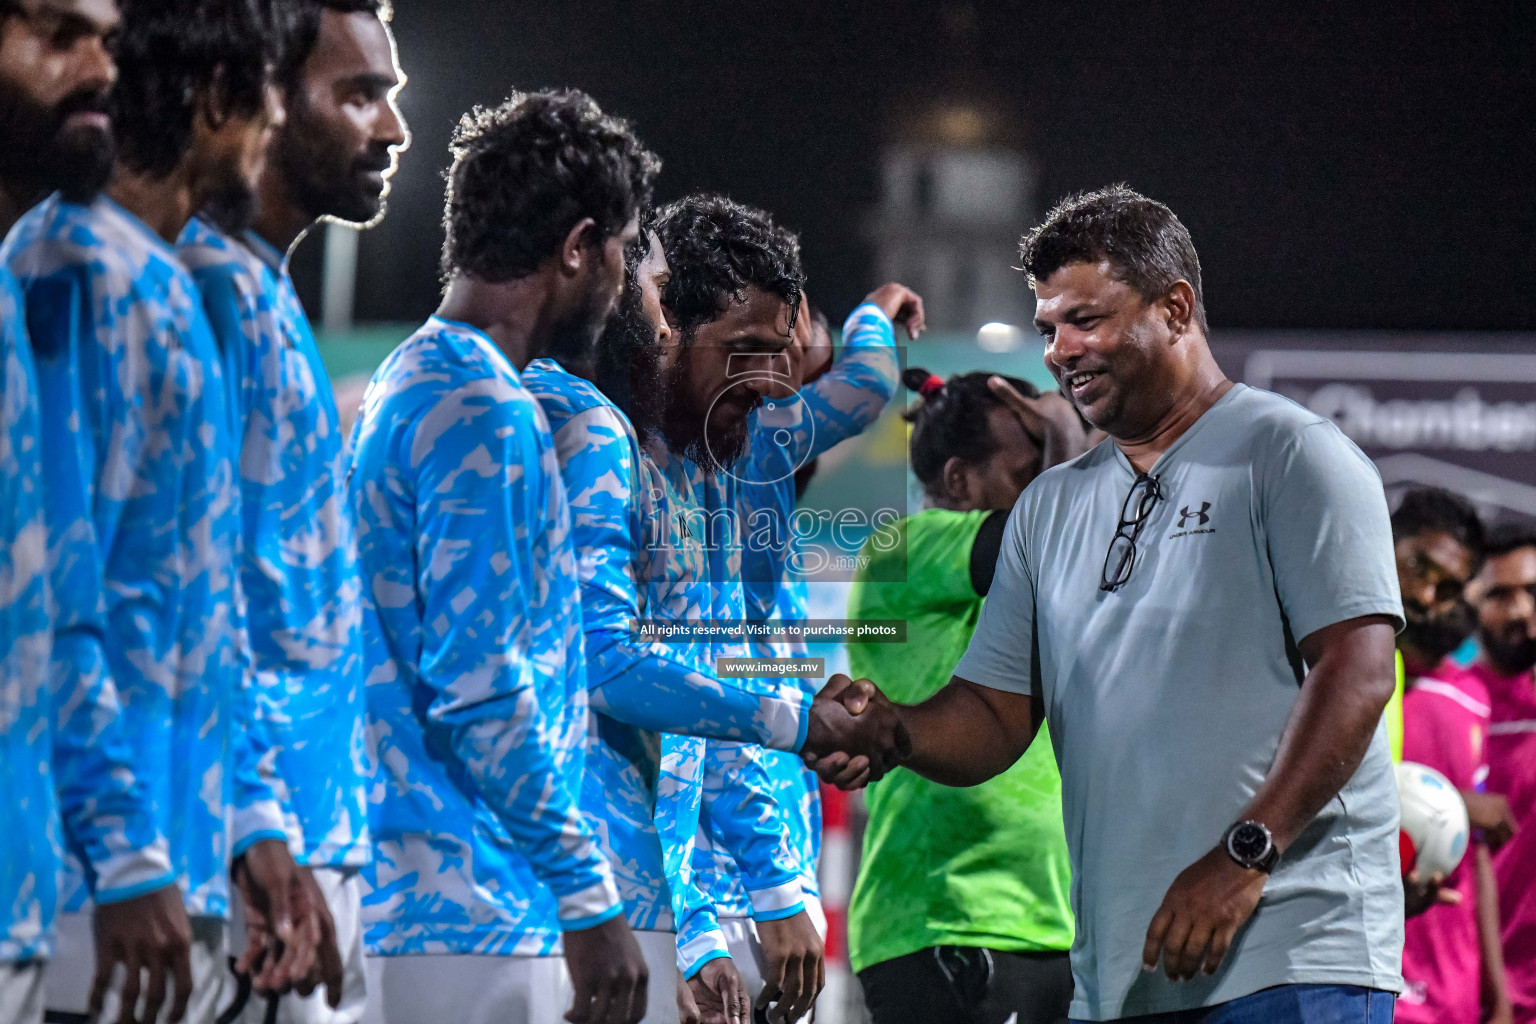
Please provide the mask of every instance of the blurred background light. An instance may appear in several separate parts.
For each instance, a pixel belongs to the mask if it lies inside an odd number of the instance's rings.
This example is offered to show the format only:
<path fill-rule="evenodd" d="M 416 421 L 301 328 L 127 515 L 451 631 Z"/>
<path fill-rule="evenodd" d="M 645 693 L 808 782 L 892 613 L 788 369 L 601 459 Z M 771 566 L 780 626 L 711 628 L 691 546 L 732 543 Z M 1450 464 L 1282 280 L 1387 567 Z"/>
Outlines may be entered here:
<path fill-rule="evenodd" d="M 1000 322 L 990 322 L 978 329 L 976 340 L 979 347 L 988 353 L 1005 353 L 1016 352 L 1022 348 L 1025 338 L 1024 331 L 1018 326 Z"/>

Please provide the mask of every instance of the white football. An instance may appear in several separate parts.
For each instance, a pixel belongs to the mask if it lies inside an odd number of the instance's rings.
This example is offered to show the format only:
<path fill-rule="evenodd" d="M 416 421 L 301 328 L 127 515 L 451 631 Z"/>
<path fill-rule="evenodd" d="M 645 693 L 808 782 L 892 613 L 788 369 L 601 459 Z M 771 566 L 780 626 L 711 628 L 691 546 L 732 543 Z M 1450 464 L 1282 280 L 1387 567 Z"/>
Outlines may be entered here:
<path fill-rule="evenodd" d="M 1466 851 L 1469 837 L 1469 822 L 1465 804 L 1459 792 L 1443 774 L 1422 764 L 1405 762 L 1396 765 L 1396 778 L 1401 807 L 1400 848 L 1404 875 L 1415 872 L 1423 879 L 1436 874 L 1448 875 L 1459 865 Z"/>

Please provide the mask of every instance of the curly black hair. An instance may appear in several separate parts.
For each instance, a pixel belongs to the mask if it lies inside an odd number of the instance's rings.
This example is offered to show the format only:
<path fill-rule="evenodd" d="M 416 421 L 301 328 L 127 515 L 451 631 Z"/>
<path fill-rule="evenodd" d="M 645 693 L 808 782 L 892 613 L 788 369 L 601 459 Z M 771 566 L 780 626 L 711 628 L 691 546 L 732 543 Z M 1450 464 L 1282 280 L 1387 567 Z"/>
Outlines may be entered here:
<path fill-rule="evenodd" d="M 693 194 L 670 204 L 661 210 L 656 223 L 672 273 L 663 298 L 673 325 L 687 342 L 699 326 L 717 319 L 731 303 L 744 301 L 747 286 L 755 286 L 784 300 L 789 306 L 791 332 L 797 319 L 805 281 L 797 236 L 774 223 L 770 215 L 720 195 Z"/>
<path fill-rule="evenodd" d="M 389 0 L 266 0 L 271 9 L 270 17 L 278 30 L 281 50 L 275 77 L 288 95 L 295 95 L 301 83 L 303 67 L 312 53 L 317 42 L 323 13 L 328 10 L 343 14 L 362 13 L 374 15 L 387 24 L 392 20 L 393 10 Z"/>
<path fill-rule="evenodd" d="M 1069 196 L 1056 205 L 1042 223 L 1024 235 L 1020 248 L 1023 268 L 1033 286 L 1070 263 L 1108 261 L 1117 276 L 1148 301 L 1164 296 L 1177 281 L 1185 280 L 1193 290 L 1195 319 L 1203 333 L 1207 328 L 1199 259 L 1188 230 L 1167 206 L 1141 195 L 1122 183 Z"/>
<path fill-rule="evenodd" d="M 1484 526 L 1474 507 L 1466 498 L 1445 489 L 1434 487 L 1421 487 L 1408 490 L 1391 516 L 1391 527 L 1395 541 L 1427 532 L 1443 532 L 1460 543 L 1472 554 L 1474 567 L 1481 564 L 1486 539 Z"/>
<path fill-rule="evenodd" d="M 157 177 L 171 174 L 190 147 L 198 107 L 210 98 L 227 116 L 250 117 L 262 111 L 271 67 L 276 60 L 275 31 L 251 0 L 124 0 L 122 28 L 116 56 L 119 75 L 112 101 L 113 127 L 120 159 L 132 170 Z"/>
<path fill-rule="evenodd" d="M 529 275 L 551 256 L 574 226 L 587 217 L 596 222 L 590 241 L 596 245 L 619 233 L 651 202 L 653 183 L 661 165 L 658 157 L 642 145 L 625 120 L 604 114 L 592 98 L 577 89 L 514 94 L 497 108 L 477 108 L 461 120 L 450 147 L 455 159 L 449 172 L 444 224 L 446 234 L 441 267 L 444 280 L 459 273 L 493 284 Z"/>
<path fill-rule="evenodd" d="M 912 425 L 909 447 L 912 470 L 926 492 L 937 495 L 943 491 L 942 471 L 950 458 L 958 457 L 965 463 L 978 463 L 994 455 L 1000 447 L 988 423 L 989 411 L 1005 406 L 987 384 L 991 377 L 1000 376 L 1025 397 L 1038 397 L 1039 391 L 1034 385 L 1020 378 L 986 372 L 973 372 L 955 375 L 942 382 L 925 368 L 909 367 L 902 374 L 903 385 L 922 396 L 903 413 L 903 418 Z"/>

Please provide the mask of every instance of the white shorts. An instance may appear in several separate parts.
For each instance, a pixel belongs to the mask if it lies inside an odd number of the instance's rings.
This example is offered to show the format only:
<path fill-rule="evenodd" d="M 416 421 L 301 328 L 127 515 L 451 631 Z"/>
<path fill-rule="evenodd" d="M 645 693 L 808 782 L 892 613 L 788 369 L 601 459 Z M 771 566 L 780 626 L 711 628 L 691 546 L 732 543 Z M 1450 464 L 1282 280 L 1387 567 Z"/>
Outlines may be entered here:
<path fill-rule="evenodd" d="M 343 986 L 341 1002 L 334 1011 L 328 1004 L 323 986 L 306 998 L 294 992 L 282 997 L 268 997 L 252 992 L 246 979 L 232 976 L 229 982 L 230 1002 L 221 1015 L 221 1020 L 241 1024 L 359 1024 L 363 1017 L 367 996 L 360 915 L 361 883 L 356 869 L 314 868 L 312 874 L 326 901 L 335 925 L 337 941 L 343 964 Z M 237 957 L 244 949 L 244 934 L 237 901 L 236 911 L 231 922 L 231 944 Z M 276 1003 L 275 1016 L 270 1003 Z"/>
<path fill-rule="evenodd" d="M 564 1024 L 564 1015 L 573 1004 L 573 990 L 563 957 L 512 957 L 472 955 L 401 955 L 364 957 L 369 997 L 363 1024 Z"/>
<path fill-rule="evenodd" d="M 44 961 L 36 960 L 23 963 L 0 963 L 0 1020 L 10 1024 L 39 1024 L 43 1020 L 44 1004 Z"/>
<path fill-rule="evenodd" d="M 95 964 L 95 953 L 92 911 L 88 909 L 81 912 L 60 914 L 57 920 L 55 954 L 46 972 L 46 1005 L 48 1010 L 66 1014 L 84 1015 L 87 1011 Z M 185 1024 L 216 1024 L 223 999 L 228 971 L 228 924 L 222 917 L 191 917 L 192 935 L 190 959 L 193 982 L 192 994 L 184 1020 Z M 119 1011 L 123 969 L 119 964 L 109 987 L 100 1020 L 115 1021 Z M 172 993 L 169 989 L 158 1019 L 167 1021 L 172 1003 Z"/>
<path fill-rule="evenodd" d="M 676 932 L 668 931 L 634 931 L 634 935 L 640 947 L 649 974 L 647 1009 L 641 1024 L 677 1024 L 679 1017 L 677 989 L 680 979 L 677 968 Z"/>

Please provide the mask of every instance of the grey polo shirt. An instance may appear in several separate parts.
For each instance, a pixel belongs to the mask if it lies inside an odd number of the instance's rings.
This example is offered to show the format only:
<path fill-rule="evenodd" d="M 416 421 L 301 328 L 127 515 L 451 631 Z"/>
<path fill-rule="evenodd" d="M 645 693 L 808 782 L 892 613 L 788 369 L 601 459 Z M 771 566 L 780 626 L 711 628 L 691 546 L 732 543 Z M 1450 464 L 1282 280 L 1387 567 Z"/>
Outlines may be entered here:
<path fill-rule="evenodd" d="M 1402 616 L 1388 513 L 1380 479 L 1370 462 L 1332 423 L 1276 395 L 1236 384 L 1152 468 L 1164 495 L 1141 530 L 1134 570 L 1122 590 L 1100 591 L 1101 570 L 1136 472 L 1111 441 L 1043 475 L 1024 492 L 1011 516 L 989 600 L 956 675 L 979 684 L 1041 698 L 1061 770 L 1064 816 L 1073 872 L 1075 1018 L 1098 1020 L 1208 1006 L 1288 983 L 1348 984 L 1399 991 L 1404 909 L 1397 846 L 1398 805 L 1385 728 L 1380 728 L 1359 771 L 1285 854 L 1218 974 L 1179 984 L 1140 969 L 1146 929 L 1174 877 L 1214 847 L 1267 775 L 1305 672 L 1294 641 L 1330 624 L 1366 615 Z"/>

